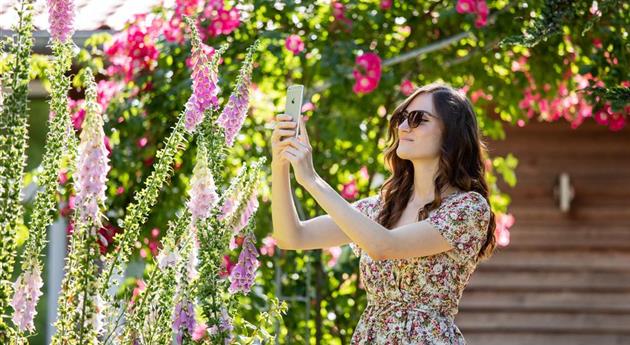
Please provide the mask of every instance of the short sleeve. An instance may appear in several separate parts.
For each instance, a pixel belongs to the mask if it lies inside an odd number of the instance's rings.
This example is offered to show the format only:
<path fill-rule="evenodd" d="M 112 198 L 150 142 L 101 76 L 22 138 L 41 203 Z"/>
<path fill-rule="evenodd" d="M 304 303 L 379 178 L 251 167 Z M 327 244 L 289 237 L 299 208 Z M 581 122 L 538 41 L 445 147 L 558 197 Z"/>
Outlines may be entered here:
<path fill-rule="evenodd" d="M 370 196 L 362 199 L 356 200 L 350 204 L 357 209 L 362 213 L 371 218 L 372 212 L 372 208 L 373 208 L 378 196 Z M 350 242 L 349 245 L 353 252 L 357 257 L 361 257 L 361 249 L 355 242 Z"/>
<path fill-rule="evenodd" d="M 427 220 L 452 246 L 460 261 L 466 261 L 475 257 L 478 253 L 486 239 L 490 216 L 490 207 L 486 199 L 480 194 L 474 191 L 469 191 L 448 199 L 428 216 Z"/>

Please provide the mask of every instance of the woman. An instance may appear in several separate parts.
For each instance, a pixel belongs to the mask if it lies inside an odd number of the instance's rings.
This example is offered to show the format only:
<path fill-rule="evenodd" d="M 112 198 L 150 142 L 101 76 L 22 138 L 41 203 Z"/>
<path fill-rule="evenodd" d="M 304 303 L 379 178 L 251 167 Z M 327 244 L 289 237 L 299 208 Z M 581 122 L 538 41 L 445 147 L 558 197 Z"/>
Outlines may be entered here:
<path fill-rule="evenodd" d="M 272 201 L 273 235 L 281 249 L 316 249 L 348 244 L 360 259 L 360 275 L 367 294 L 368 304 L 354 331 L 351 344 L 465 344 L 465 340 L 454 321 L 461 295 L 478 263 L 491 255 L 495 245 L 495 220 L 488 201 L 488 188 L 484 179 L 486 146 L 481 140 L 474 110 L 465 95 L 445 84 L 434 83 L 419 88 L 394 110 L 389 125 L 390 146 L 385 153 L 385 162 L 391 175 L 380 189 L 379 194 L 349 203 L 317 175 L 312 163 L 312 153 L 305 125 L 301 125 L 299 138 L 292 137 L 295 124 L 288 116 L 278 115 L 272 139 Z M 293 166 L 295 178 L 314 198 L 328 214 L 304 221 L 298 219 L 291 196 L 288 166 Z"/>

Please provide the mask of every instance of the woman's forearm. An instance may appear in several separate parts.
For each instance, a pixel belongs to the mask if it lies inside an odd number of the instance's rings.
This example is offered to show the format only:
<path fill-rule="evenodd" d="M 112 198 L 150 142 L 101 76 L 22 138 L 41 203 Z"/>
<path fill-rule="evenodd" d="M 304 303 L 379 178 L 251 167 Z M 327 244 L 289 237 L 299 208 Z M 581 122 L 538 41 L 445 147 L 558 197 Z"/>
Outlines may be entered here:
<path fill-rule="evenodd" d="M 272 213 L 272 222 L 273 228 L 272 237 L 277 241 L 279 248 L 291 248 L 297 242 L 301 225 L 296 210 L 292 195 L 289 171 L 289 164 L 283 165 L 279 163 L 272 161 L 271 165 L 272 175 L 271 209 Z"/>

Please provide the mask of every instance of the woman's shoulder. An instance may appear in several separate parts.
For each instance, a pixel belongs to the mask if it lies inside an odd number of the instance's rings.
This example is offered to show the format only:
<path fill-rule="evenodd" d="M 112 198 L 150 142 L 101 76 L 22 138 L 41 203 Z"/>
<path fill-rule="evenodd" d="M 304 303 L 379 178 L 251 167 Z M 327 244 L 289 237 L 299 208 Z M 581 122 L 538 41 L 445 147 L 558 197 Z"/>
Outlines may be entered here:
<path fill-rule="evenodd" d="M 443 206 L 446 206 L 450 208 L 470 208 L 481 211 L 482 214 L 490 212 L 490 206 L 487 199 L 480 193 L 476 191 L 463 191 L 458 193 L 449 200 L 446 200 L 446 203 L 443 202 Z"/>
<path fill-rule="evenodd" d="M 373 209 L 378 206 L 379 206 L 380 202 L 380 195 L 378 194 L 374 194 L 369 196 L 354 201 L 354 202 L 350 203 L 355 207 L 362 211 L 365 211 Z"/>
<path fill-rule="evenodd" d="M 361 198 L 352 202 L 353 207 L 354 206 L 364 206 L 377 204 L 380 199 L 380 195 L 378 194 L 374 194 L 369 196 Z"/>

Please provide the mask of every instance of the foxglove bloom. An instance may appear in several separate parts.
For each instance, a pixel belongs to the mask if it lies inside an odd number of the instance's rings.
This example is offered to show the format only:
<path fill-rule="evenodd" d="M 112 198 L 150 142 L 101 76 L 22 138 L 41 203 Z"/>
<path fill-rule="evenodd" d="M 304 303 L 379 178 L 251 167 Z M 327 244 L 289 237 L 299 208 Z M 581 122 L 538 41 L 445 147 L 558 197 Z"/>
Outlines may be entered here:
<path fill-rule="evenodd" d="M 233 146 L 234 140 L 242 125 L 246 116 L 249 105 L 249 89 L 251 82 L 251 76 L 253 65 L 253 53 L 257 47 L 259 41 L 257 41 L 248 49 L 248 53 L 241 69 L 236 86 L 221 114 L 218 118 L 216 122 L 224 128 L 226 145 L 230 147 Z"/>
<path fill-rule="evenodd" d="M 74 31 L 73 25 L 74 19 L 74 0 L 48 0 L 49 28 L 51 38 L 59 41 L 64 42 L 71 37 Z"/>
<path fill-rule="evenodd" d="M 220 318 L 219 327 L 221 330 L 229 333 L 233 330 L 232 319 L 229 314 L 225 306 L 222 306 L 221 310 L 221 314 Z"/>
<path fill-rule="evenodd" d="M 237 264 L 232 271 L 229 278 L 231 282 L 229 289 L 230 293 L 234 293 L 240 291 L 246 294 L 249 292 L 254 282 L 256 271 L 260 264 L 257 258 L 258 255 L 254 241 L 251 234 L 245 238 Z"/>
<path fill-rule="evenodd" d="M 158 267 L 163 270 L 164 270 L 169 267 L 175 267 L 176 264 L 180 261 L 180 257 L 179 253 L 165 249 L 164 249 L 162 250 L 161 250 L 157 257 Z"/>
<path fill-rule="evenodd" d="M 39 299 L 42 294 L 41 290 L 43 283 L 41 276 L 41 271 L 37 265 L 31 265 L 32 269 L 31 271 L 27 271 L 20 275 L 17 280 L 13 283 L 14 293 L 11 303 L 11 305 L 14 310 L 12 321 L 22 331 L 34 331 L 34 326 L 33 321 L 36 314 L 36 306 Z"/>
<path fill-rule="evenodd" d="M 221 211 L 217 218 L 220 220 L 223 220 L 229 216 L 234 210 L 236 203 L 234 199 L 232 198 L 227 198 L 222 206 Z"/>
<path fill-rule="evenodd" d="M 176 344 L 182 344 L 184 333 L 185 332 L 192 334 L 195 328 L 195 316 L 194 307 L 193 303 L 187 300 L 181 300 L 176 304 L 174 312 L 174 318 L 172 324 L 172 328 L 176 335 Z"/>
<path fill-rule="evenodd" d="M 218 74 L 216 70 L 216 64 L 210 62 L 209 57 L 205 52 L 204 44 L 200 41 L 195 24 L 190 20 L 193 33 L 192 46 L 192 57 L 193 69 L 192 76 L 193 92 L 186 104 L 186 111 L 185 126 L 188 131 L 192 132 L 203 119 L 204 111 L 212 107 L 218 106 L 218 100 L 217 96 L 220 91 L 218 84 Z M 213 51 L 212 57 L 217 53 Z"/>
<path fill-rule="evenodd" d="M 88 87 L 86 101 L 86 117 L 83 123 L 80 138 L 76 177 L 76 194 L 75 203 L 80 219 L 84 221 L 89 220 L 93 221 L 96 226 L 102 226 L 100 218 L 99 207 L 104 201 L 106 188 L 107 174 L 109 170 L 109 162 L 108 153 L 105 143 L 105 137 L 103 129 L 103 120 L 99 104 L 95 102 L 96 98 L 96 91 L 94 87 Z"/>
<path fill-rule="evenodd" d="M 231 94 L 227 104 L 223 110 L 217 121 L 225 130 L 225 141 L 226 145 L 231 147 L 234 143 L 234 139 L 240 130 L 247 115 L 247 109 L 249 106 L 249 82 L 250 84 L 249 75 L 239 83 L 239 84 L 236 90 Z"/>
<path fill-rule="evenodd" d="M 191 212 L 193 220 L 202 219 L 206 219 L 210 214 L 211 210 L 219 199 L 212 173 L 208 165 L 208 158 L 205 146 L 198 146 L 197 161 L 193 170 L 193 175 L 191 179 L 191 184 L 190 199 L 188 202 L 188 206 Z"/>
<path fill-rule="evenodd" d="M 251 196 L 246 205 L 242 213 L 238 223 L 235 224 L 233 229 L 232 229 L 235 234 L 239 234 L 242 229 L 247 225 L 250 219 L 255 213 L 259 205 L 257 197 L 256 189 Z"/>

